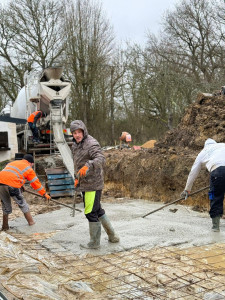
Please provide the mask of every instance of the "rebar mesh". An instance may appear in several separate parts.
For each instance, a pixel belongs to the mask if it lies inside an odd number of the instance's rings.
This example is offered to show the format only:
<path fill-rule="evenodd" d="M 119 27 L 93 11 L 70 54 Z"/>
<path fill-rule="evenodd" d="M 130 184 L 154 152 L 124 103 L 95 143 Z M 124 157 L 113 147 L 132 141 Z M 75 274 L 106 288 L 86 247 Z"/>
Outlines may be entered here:
<path fill-rule="evenodd" d="M 211 295 L 218 299 L 225 299 L 225 257 L 224 252 L 225 244 L 212 244 L 203 246 L 180 249 L 176 247 L 158 247 L 147 250 L 139 249 L 100 256 L 88 254 L 81 257 L 67 252 L 53 253 L 44 248 L 40 243 L 43 239 L 50 238 L 52 234 L 43 234 L 26 236 L 19 234 L 12 234 L 17 239 L 16 248 L 4 253 L 4 250 L 0 256 L 0 281 L 5 289 L 16 299 L 23 295 L 23 299 L 79 299 L 80 292 L 73 288 L 72 282 L 84 282 L 92 289 L 93 293 L 82 293 L 84 299 L 180 299 L 184 300 L 203 299 L 210 299 Z M 38 290 L 31 285 L 35 280 L 39 286 Z"/>

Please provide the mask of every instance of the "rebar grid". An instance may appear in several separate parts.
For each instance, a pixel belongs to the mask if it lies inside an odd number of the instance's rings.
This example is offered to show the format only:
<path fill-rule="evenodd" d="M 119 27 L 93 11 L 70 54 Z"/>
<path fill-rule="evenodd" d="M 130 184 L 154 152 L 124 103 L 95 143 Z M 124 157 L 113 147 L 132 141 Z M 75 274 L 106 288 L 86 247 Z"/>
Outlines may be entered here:
<path fill-rule="evenodd" d="M 180 299 L 185 300 L 202 299 L 211 293 L 218 299 L 225 299 L 225 261 L 224 248 L 225 244 L 217 244 L 181 249 L 173 247 L 160 247 L 147 250 L 141 249 L 136 249 L 131 251 L 119 252 L 101 256 L 93 255 L 88 254 L 82 257 L 76 256 L 71 253 L 60 252 L 56 254 L 48 251 L 39 243 L 39 237 L 32 238 L 24 235 L 14 234 L 14 237 L 20 240 L 24 250 L 28 249 L 31 256 L 36 257 L 40 250 L 43 257 L 48 256 L 49 264 L 42 260 L 45 269 L 45 280 L 51 281 L 53 276 L 59 276 L 64 280 L 60 287 L 66 287 L 65 278 L 70 278 L 74 281 L 81 281 L 87 283 L 98 296 L 97 299 L 142 299 L 147 300 L 154 299 Z M 95 299 L 92 294 L 89 299 Z"/>

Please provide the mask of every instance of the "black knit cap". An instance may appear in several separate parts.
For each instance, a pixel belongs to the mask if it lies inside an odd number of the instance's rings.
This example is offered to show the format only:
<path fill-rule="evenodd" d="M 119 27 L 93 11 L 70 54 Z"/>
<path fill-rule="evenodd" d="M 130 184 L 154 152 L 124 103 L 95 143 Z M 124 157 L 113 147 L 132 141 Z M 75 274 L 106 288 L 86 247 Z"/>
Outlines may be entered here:
<path fill-rule="evenodd" d="M 34 163 L 34 160 L 32 155 L 30 154 L 25 154 L 23 158 L 24 159 L 31 163 Z"/>

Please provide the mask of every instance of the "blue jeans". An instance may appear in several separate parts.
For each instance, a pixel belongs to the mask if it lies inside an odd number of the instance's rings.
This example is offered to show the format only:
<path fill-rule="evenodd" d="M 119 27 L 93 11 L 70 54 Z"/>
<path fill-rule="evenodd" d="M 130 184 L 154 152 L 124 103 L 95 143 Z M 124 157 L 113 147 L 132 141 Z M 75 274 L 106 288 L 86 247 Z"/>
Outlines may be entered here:
<path fill-rule="evenodd" d="M 33 123 L 30 122 L 28 123 L 31 131 L 32 131 L 33 137 L 33 141 L 39 141 L 38 128 L 35 126 L 33 129 Z"/>
<path fill-rule="evenodd" d="M 209 213 L 211 218 L 213 218 L 217 216 L 222 216 L 223 214 L 223 205 L 225 189 L 225 166 L 221 166 L 211 172 L 210 177 L 210 188 L 209 195 L 210 205 L 210 209 Z"/>

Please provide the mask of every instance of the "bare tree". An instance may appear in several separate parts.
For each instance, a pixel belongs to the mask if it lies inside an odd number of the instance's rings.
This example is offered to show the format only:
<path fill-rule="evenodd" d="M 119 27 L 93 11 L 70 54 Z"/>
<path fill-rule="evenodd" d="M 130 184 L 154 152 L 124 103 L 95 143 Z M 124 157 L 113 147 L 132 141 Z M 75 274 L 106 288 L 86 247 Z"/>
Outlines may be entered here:
<path fill-rule="evenodd" d="M 23 75 L 26 70 L 29 70 L 33 67 L 39 67 L 43 68 L 56 62 L 61 56 L 64 48 L 61 24 L 59 23 L 61 11 L 61 7 L 58 1 L 52 0 L 19 0 L 15 1 L 11 1 L 7 7 L 0 10 L 1 21 L 0 28 L 0 58 L 3 66 L 1 68 L 1 76 L 5 78 L 5 82 L 0 83 L 5 91 L 12 100 L 14 100 L 18 89 L 24 85 L 23 79 Z M 14 92 L 11 81 L 15 79 L 13 86 L 16 87 Z M 7 77 L 8 72 L 11 72 L 11 76 Z"/>
<path fill-rule="evenodd" d="M 208 0 L 186 0 L 177 5 L 175 10 L 167 13 L 164 24 L 164 29 L 165 35 L 161 37 L 165 41 L 164 46 L 164 52 L 160 53 L 174 64 L 174 58 L 176 58 L 176 63 L 178 63 L 177 58 L 179 58 L 179 67 L 188 75 L 194 76 L 196 81 L 199 82 L 212 83 L 216 78 L 217 72 L 221 67 L 221 52 L 224 52 L 224 46 L 223 31 L 216 10 L 215 4 Z"/>
<path fill-rule="evenodd" d="M 102 70 L 109 68 L 110 54 L 112 54 L 114 36 L 113 35 L 111 26 L 104 16 L 100 5 L 93 1 L 84 0 L 82 1 L 78 0 L 74 2 L 67 0 L 64 5 L 64 28 L 67 54 L 66 56 L 66 60 L 68 67 L 68 74 L 73 84 L 73 99 L 72 108 L 76 111 L 71 111 L 72 117 L 81 117 L 86 124 L 92 124 L 95 116 L 91 115 L 94 110 L 95 103 L 98 103 L 98 99 L 95 99 L 94 95 L 101 95 L 96 90 L 102 87 L 102 82 L 101 77 L 106 75 L 108 73 Z M 97 120 L 97 115 L 96 118 L 95 123 Z"/>

